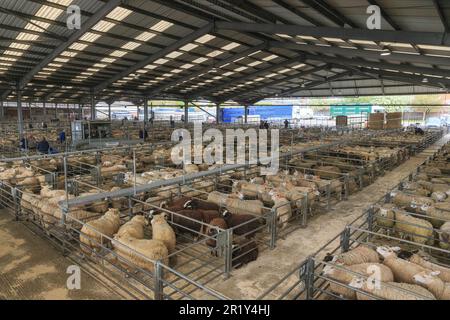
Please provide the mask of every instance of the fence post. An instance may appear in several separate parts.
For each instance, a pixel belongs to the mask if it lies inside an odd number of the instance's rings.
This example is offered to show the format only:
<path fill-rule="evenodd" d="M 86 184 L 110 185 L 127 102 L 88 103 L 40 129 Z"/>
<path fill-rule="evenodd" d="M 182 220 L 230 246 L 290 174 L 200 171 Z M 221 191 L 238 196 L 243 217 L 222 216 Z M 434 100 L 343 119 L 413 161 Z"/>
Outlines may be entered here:
<path fill-rule="evenodd" d="M 270 212 L 269 227 L 270 237 L 270 241 L 269 245 L 270 249 L 274 249 L 276 245 L 277 231 L 277 213 L 276 208 L 272 208 Z"/>
<path fill-rule="evenodd" d="M 329 212 L 331 205 L 331 182 L 329 182 L 326 187 L 327 203 L 327 209 Z"/>
<path fill-rule="evenodd" d="M 348 200 L 349 190 L 349 174 L 347 174 L 349 173 L 345 174 L 344 179 L 344 200 Z"/>
<path fill-rule="evenodd" d="M 346 226 L 344 230 L 341 234 L 340 241 L 340 245 L 343 252 L 347 252 L 349 249 L 350 243 L 349 245 L 350 239 L 350 230 L 349 226 Z"/>
<path fill-rule="evenodd" d="M 311 300 L 313 299 L 314 291 L 314 269 L 315 265 L 313 257 L 309 257 L 306 263 L 305 279 L 306 297 L 307 300 Z"/>
<path fill-rule="evenodd" d="M 162 271 L 161 263 L 159 260 L 155 262 L 154 269 L 154 300 L 163 300 L 163 289 L 162 276 L 163 278 Z"/>
<path fill-rule="evenodd" d="M 12 187 L 12 193 L 14 205 L 15 221 L 19 221 L 20 209 L 20 208 L 17 189 L 15 186 L 13 189 Z"/>
<path fill-rule="evenodd" d="M 303 206 L 302 211 L 303 209 L 302 224 L 301 226 L 304 228 L 306 228 L 307 224 L 307 220 L 309 212 L 309 207 L 308 209 L 309 204 L 308 197 L 308 193 L 307 192 L 303 193 L 304 197 Z"/>
<path fill-rule="evenodd" d="M 224 251 L 225 263 L 225 277 L 227 280 L 230 276 L 230 273 L 232 269 L 232 265 L 233 237 L 233 230 L 231 229 L 226 229 L 225 232 L 225 244 L 223 247 Z"/>

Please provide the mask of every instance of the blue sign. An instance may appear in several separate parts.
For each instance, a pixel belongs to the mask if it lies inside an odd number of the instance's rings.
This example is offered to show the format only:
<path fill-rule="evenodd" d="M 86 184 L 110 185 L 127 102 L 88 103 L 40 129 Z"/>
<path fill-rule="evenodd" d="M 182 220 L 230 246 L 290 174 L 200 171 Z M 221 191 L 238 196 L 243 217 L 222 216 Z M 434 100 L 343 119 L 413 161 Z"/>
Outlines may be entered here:
<path fill-rule="evenodd" d="M 247 115 L 252 116 L 259 115 L 261 120 L 277 120 L 292 119 L 292 113 L 293 107 L 284 105 L 285 106 L 251 106 L 248 108 L 249 114 Z M 237 122 L 239 118 L 244 118 L 244 108 L 222 108 L 222 118 L 223 122 L 228 123 Z"/>

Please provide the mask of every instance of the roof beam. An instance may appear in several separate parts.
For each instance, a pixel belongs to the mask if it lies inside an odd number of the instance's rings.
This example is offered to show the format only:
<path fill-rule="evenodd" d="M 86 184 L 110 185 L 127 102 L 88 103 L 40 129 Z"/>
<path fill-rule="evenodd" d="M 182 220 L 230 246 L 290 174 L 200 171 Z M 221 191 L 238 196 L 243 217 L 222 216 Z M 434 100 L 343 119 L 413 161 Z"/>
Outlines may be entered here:
<path fill-rule="evenodd" d="M 321 23 L 315 19 L 307 15 L 293 6 L 287 3 L 282 0 L 273 0 L 271 1 L 275 3 L 279 6 L 282 7 L 287 10 L 295 14 L 311 24 L 316 26 L 321 25 Z"/>
<path fill-rule="evenodd" d="M 81 28 L 75 31 L 67 40 L 56 47 L 52 53 L 50 54 L 24 76 L 19 82 L 19 88 L 24 88 L 28 82 L 32 80 L 34 76 L 59 55 L 89 30 L 97 23 L 101 20 L 114 9 L 121 4 L 121 0 L 109 0 L 106 4 L 101 7 L 97 12 L 88 19 L 81 24 Z"/>
<path fill-rule="evenodd" d="M 200 69 L 199 70 L 186 75 L 178 79 L 156 88 L 152 90 L 148 93 L 148 96 L 151 97 L 171 87 L 179 84 L 189 80 L 202 74 L 208 73 L 211 69 L 220 68 L 240 58 L 248 56 L 253 53 L 258 51 L 267 49 L 267 43 L 263 43 L 263 44 L 250 48 L 234 55 L 230 57 L 217 62 L 210 66 L 205 67 Z"/>
<path fill-rule="evenodd" d="M 306 54 L 306 59 L 311 60 L 325 62 L 348 66 L 364 67 L 385 69 L 396 70 L 404 72 L 409 72 L 421 74 L 426 75 L 432 75 L 442 77 L 448 77 L 449 74 L 447 70 L 438 69 L 434 68 L 428 68 L 411 66 L 407 65 L 395 64 L 384 62 L 374 62 L 356 58 L 348 59 L 350 58 L 341 58 L 337 59 L 333 57 L 322 55 L 318 55 Z"/>
<path fill-rule="evenodd" d="M 252 87 L 251 89 L 239 92 L 226 96 L 225 96 L 221 98 L 225 100 L 224 101 L 236 98 L 241 96 L 259 91 L 269 87 L 275 86 L 281 83 L 289 81 L 295 79 L 299 79 L 303 77 L 314 73 L 328 68 L 330 66 L 327 64 L 321 66 L 312 68 L 313 69 L 305 70 L 301 71 L 301 72 L 294 75 L 289 76 L 282 79 L 275 80 L 268 83 L 265 83 L 258 86 Z"/>
<path fill-rule="evenodd" d="M 251 32 L 273 34 L 281 34 L 310 36 L 319 38 L 322 37 L 329 37 L 349 40 L 347 39 L 374 41 L 389 42 L 394 42 L 433 45 L 442 45 L 446 46 L 450 45 L 450 33 L 424 32 L 398 31 L 382 30 L 374 30 L 350 28 L 317 27 L 293 25 L 273 24 L 262 24 L 234 22 L 216 22 L 216 30 L 230 30 L 242 32 Z"/>
<path fill-rule="evenodd" d="M 256 78 L 261 75 L 271 72 L 275 70 L 297 62 L 304 62 L 304 55 L 299 55 L 294 58 L 284 61 L 278 64 L 275 64 L 271 66 L 266 68 L 260 69 L 256 71 L 237 78 L 233 78 L 231 82 L 236 83 L 252 79 L 252 78 Z M 218 91 L 231 85 L 227 82 L 204 90 L 192 93 L 190 96 L 193 97 L 198 97 L 203 96 L 215 91 Z"/>
<path fill-rule="evenodd" d="M 450 58 L 437 57 L 433 56 L 427 56 L 416 54 L 393 53 L 386 57 L 381 56 L 380 53 L 368 50 L 356 49 L 350 49 L 335 47 L 317 46 L 313 45 L 299 44 L 288 42 L 279 42 L 275 41 L 268 44 L 272 47 L 275 47 L 293 50 L 297 50 L 325 54 L 335 54 L 347 57 L 356 57 L 374 59 L 380 60 L 384 59 L 393 61 L 428 64 L 433 65 L 443 65 L 450 66 Z"/>
<path fill-rule="evenodd" d="M 143 60 L 137 63 L 125 70 L 117 74 L 106 81 L 103 82 L 95 87 L 94 90 L 96 92 L 102 91 L 110 85 L 119 80 L 140 69 L 141 69 L 159 59 L 187 44 L 206 34 L 214 30 L 214 24 L 211 23 L 191 33 L 170 45 L 160 50 L 154 54 Z"/>
<path fill-rule="evenodd" d="M 326 18 L 331 21 L 337 25 L 342 27 L 346 24 L 354 28 L 357 26 L 351 21 L 325 2 L 321 0 L 300 0 L 304 3 Z"/>
<path fill-rule="evenodd" d="M 440 4 L 439 0 L 432 0 L 435 8 L 444 27 L 445 32 L 448 33 L 450 32 L 450 27 L 446 17 L 444 13 L 443 9 Z"/>

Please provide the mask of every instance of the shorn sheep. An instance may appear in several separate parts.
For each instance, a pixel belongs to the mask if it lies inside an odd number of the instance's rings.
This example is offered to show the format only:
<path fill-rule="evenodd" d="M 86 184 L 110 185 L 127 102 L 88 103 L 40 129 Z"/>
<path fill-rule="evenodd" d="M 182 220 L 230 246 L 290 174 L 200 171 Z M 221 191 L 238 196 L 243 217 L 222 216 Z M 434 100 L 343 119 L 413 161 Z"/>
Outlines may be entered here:
<path fill-rule="evenodd" d="M 103 236 L 106 236 L 112 238 L 115 233 L 119 230 L 120 224 L 120 215 L 118 209 L 109 209 L 104 215 L 97 219 L 88 222 L 82 227 L 80 235 L 80 240 L 82 243 L 95 250 L 99 248 L 103 245 L 109 242 L 109 240 Z"/>
<path fill-rule="evenodd" d="M 338 264 L 347 265 L 347 266 L 356 264 L 369 263 L 376 263 L 380 262 L 378 254 L 375 250 L 363 245 L 359 246 L 346 252 L 333 256 L 329 254 L 325 257 L 324 261 L 328 262 L 332 262 Z"/>
<path fill-rule="evenodd" d="M 442 300 L 450 300 L 450 283 L 442 281 L 443 280 L 436 276 L 439 274 L 439 271 L 423 271 L 413 276 L 413 280 L 418 284 L 424 287 L 432 293 L 437 299 Z"/>
<path fill-rule="evenodd" d="M 421 196 L 413 195 L 401 192 L 392 192 L 391 195 L 393 197 L 392 202 L 401 208 L 414 210 L 419 209 L 423 206 L 429 206 L 433 205 L 434 201 L 430 198 Z"/>
<path fill-rule="evenodd" d="M 396 251 L 400 251 L 400 248 L 396 247 L 390 247 L 382 246 L 377 248 L 377 252 L 384 258 L 383 264 L 389 267 L 393 271 L 395 281 L 403 283 L 415 284 L 413 277 L 417 274 L 423 271 L 430 271 L 422 266 L 416 264 L 397 257 Z"/>
<path fill-rule="evenodd" d="M 379 281 L 386 282 L 391 282 L 394 280 L 394 276 L 389 267 L 378 263 L 364 263 L 360 264 L 356 264 L 348 266 L 337 265 L 333 266 L 329 265 L 323 269 L 323 274 L 328 277 L 336 281 L 345 285 L 351 282 L 355 275 L 354 273 L 368 277 L 378 275 L 380 276 Z M 330 290 L 335 293 L 340 295 L 347 299 L 356 299 L 356 292 L 353 290 L 342 285 L 330 282 Z"/>
<path fill-rule="evenodd" d="M 174 231 L 171 227 L 166 220 L 166 216 L 163 212 L 163 214 L 155 215 L 151 221 L 152 229 L 152 236 L 153 240 L 158 240 L 164 243 L 168 250 L 169 254 L 175 252 L 176 242 L 176 236 Z"/>
<path fill-rule="evenodd" d="M 284 229 L 287 226 L 288 222 L 292 216 L 292 210 L 290 202 L 280 193 L 271 191 L 269 193 L 271 196 L 274 204 L 273 209 L 275 209 L 276 213 L 277 221 L 278 224 L 280 229 Z"/>
<path fill-rule="evenodd" d="M 382 283 L 378 286 L 373 283 L 370 286 L 366 279 L 359 277 L 354 277 L 352 281 L 348 285 L 354 288 L 366 292 L 367 294 L 356 292 L 356 296 L 358 300 L 373 300 L 372 296 L 379 299 L 392 300 L 436 300 L 433 294 L 426 289 L 418 285 L 404 283 L 388 282 Z"/>

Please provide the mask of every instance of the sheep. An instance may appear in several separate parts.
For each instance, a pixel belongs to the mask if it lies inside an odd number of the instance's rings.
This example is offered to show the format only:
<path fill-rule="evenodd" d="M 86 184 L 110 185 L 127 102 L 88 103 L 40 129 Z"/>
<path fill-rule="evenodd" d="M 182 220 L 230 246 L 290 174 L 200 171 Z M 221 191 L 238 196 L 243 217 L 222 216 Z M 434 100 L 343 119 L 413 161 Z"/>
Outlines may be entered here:
<path fill-rule="evenodd" d="M 238 269 L 247 264 L 258 259 L 259 252 L 257 244 L 255 240 L 246 240 L 248 239 L 242 240 L 243 239 L 235 241 L 237 242 L 232 245 L 232 267 Z"/>
<path fill-rule="evenodd" d="M 161 203 L 161 207 L 166 209 L 170 211 L 176 212 L 182 210 L 188 209 L 188 204 L 191 200 L 191 197 L 180 196 L 182 197 L 173 200 L 169 202 L 165 201 Z"/>
<path fill-rule="evenodd" d="M 413 241 L 419 243 L 424 244 L 427 242 L 432 240 L 433 234 L 433 225 L 429 222 L 423 219 L 417 218 L 412 216 L 408 214 L 404 211 L 395 209 L 388 205 L 384 205 L 380 210 L 377 216 L 377 223 L 384 227 L 394 227 L 397 232 L 402 233 L 405 237 L 409 238 Z"/>
<path fill-rule="evenodd" d="M 104 213 L 108 211 L 108 205 L 107 201 L 103 200 L 99 200 L 90 204 L 87 210 L 99 213 Z M 98 190 L 91 190 L 90 192 L 82 193 L 78 196 L 83 197 L 93 195 L 98 193 Z"/>
<path fill-rule="evenodd" d="M 348 266 L 343 267 L 343 266 L 338 264 L 334 265 L 327 265 L 323 270 L 323 274 L 328 277 L 340 283 L 345 284 L 349 283 L 353 278 L 355 273 L 367 276 L 377 275 L 380 276 L 379 281 L 390 282 L 394 280 L 394 276 L 391 270 L 387 267 L 379 263 L 364 263 L 360 264 L 355 264 Z M 356 299 L 356 293 L 354 290 L 347 288 L 342 285 L 332 282 L 330 282 L 330 290 L 335 293 L 340 295 L 348 299 Z"/>
<path fill-rule="evenodd" d="M 441 248 L 446 250 L 450 249 L 450 222 L 445 222 L 440 228 L 438 232 L 439 238 L 439 244 Z"/>
<path fill-rule="evenodd" d="M 287 226 L 288 222 L 292 216 L 292 211 L 290 202 L 284 197 L 279 193 L 271 191 L 269 194 L 272 196 L 272 200 L 274 203 L 273 209 L 277 210 L 276 211 L 276 215 L 278 224 L 280 229 L 284 229 Z"/>
<path fill-rule="evenodd" d="M 212 191 L 214 192 L 209 193 L 207 198 L 207 202 L 213 203 L 219 206 L 225 206 L 226 204 L 226 202 L 229 196 L 230 195 L 226 194 L 216 191 Z"/>
<path fill-rule="evenodd" d="M 450 268 L 445 267 L 431 262 L 426 259 L 419 254 L 413 254 L 409 259 L 409 261 L 430 270 L 435 271 L 439 271 L 438 277 L 443 281 L 446 282 L 450 282 Z"/>
<path fill-rule="evenodd" d="M 450 208 L 449 203 L 437 203 L 430 207 L 426 206 L 424 206 L 420 209 L 425 213 L 432 225 L 436 228 L 440 228 L 446 221 L 450 221 Z"/>
<path fill-rule="evenodd" d="M 115 239 L 121 237 L 130 237 L 138 239 L 143 239 L 144 237 L 144 228 L 146 224 L 147 226 L 147 222 L 144 216 L 140 215 L 136 215 L 129 221 L 120 227 L 118 231 L 114 237 Z"/>
<path fill-rule="evenodd" d="M 351 287 L 367 293 L 365 294 L 357 291 L 356 294 L 357 300 L 372 300 L 375 298 L 389 300 L 436 300 L 433 294 L 421 286 L 413 284 L 390 282 L 381 283 L 379 287 L 375 284 L 369 285 L 366 279 L 359 277 L 354 277 L 349 284 Z"/>
<path fill-rule="evenodd" d="M 389 267 L 393 271 L 395 281 L 404 283 L 415 284 L 413 277 L 414 275 L 423 271 L 429 271 L 429 270 L 421 266 L 405 260 L 398 258 L 395 252 L 401 249 L 397 247 L 391 247 L 382 246 L 377 248 L 377 252 L 384 258 L 383 264 Z"/>
<path fill-rule="evenodd" d="M 436 202 L 442 202 L 447 198 L 447 194 L 444 192 L 438 191 L 436 191 L 431 194 L 431 198 Z"/>
<path fill-rule="evenodd" d="M 220 206 L 214 203 L 212 203 L 195 198 L 192 198 L 185 203 L 186 208 L 193 209 L 209 210 L 218 211 L 220 210 Z"/>
<path fill-rule="evenodd" d="M 80 234 L 80 241 L 87 246 L 95 250 L 101 247 L 100 246 L 108 243 L 110 239 L 104 238 L 107 237 L 112 238 L 115 233 L 119 230 L 120 224 L 120 217 L 119 210 L 115 209 L 109 209 L 104 215 L 97 219 L 87 222 L 82 228 Z"/>
<path fill-rule="evenodd" d="M 260 221 L 255 216 L 247 214 L 232 214 L 230 211 L 226 210 L 222 212 L 222 217 L 225 221 L 228 227 L 229 228 L 233 228 L 233 235 L 245 235 L 246 238 L 251 238 L 255 236 L 257 232 L 261 231 L 260 229 L 261 225 Z"/>
<path fill-rule="evenodd" d="M 237 199 L 229 196 L 225 203 L 225 207 L 233 214 L 251 214 L 260 216 L 264 214 L 264 204 L 259 200 L 247 200 Z"/>
<path fill-rule="evenodd" d="M 214 219 L 222 217 L 221 216 L 221 212 L 218 210 L 208 210 L 196 209 L 196 210 L 201 212 L 203 220 L 203 222 L 207 223 L 208 224 Z"/>
<path fill-rule="evenodd" d="M 155 215 L 151 221 L 152 229 L 152 240 L 158 240 L 164 243 L 168 250 L 168 254 L 175 252 L 176 240 L 176 236 L 174 231 L 171 226 L 167 223 L 166 219 L 166 215 L 164 214 Z"/>
<path fill-rule="evenodd" d="M 432 293 L 437 299 L 442 300 L 450 300 L 450 283 L 442 281 L 443 280 L 436 276 L 439 274 L 439 271 L 423 271 L 413 276 L 413 280 L 418 284 L 424 287 Z"/>
<path fill-rule="evenodd" d="M 432 192 L 441 192 L 445 193 L 446 192 L 450 189 L 448 185 L 445 183 L 433 183 L 432 188 Z"/>
<path fill-rule="evenodd" d="M 406 209 L 410 208 L 412 210 L 416 210 L 416 208 L 419 208 L 424 205 L 429 206 L 433 205 L 434 201 L 430 198 L 421 196 L 407 194 L 402 192 L 393 192 L 392 191 L 391 196 L 393 196 L 392 203 L 393 203 L 402 208 Z"/>
<path fill-rule="evenodd" d="M 218 233 L 220 229 L 224 230 L 228 229 L 228 225 L 225 220 L 226 219 L 220 218 L 216 218 L 212 220 L 211 220 L 208 227 L 205 233 L 209 238 L 207 239 L 205 243 L 208 247 L 213 248 L 215 249 L 217 245 L 216 241 L 214 238 Z M 214 250 L 210 253 L 217 256 L 217 252 Z"/>
<path fill-rule="evenodd" d="M 121 262 L 129 268 L 134 269 L 132 266 L 134 266 L 141 268 L 150 272 L 154 272 L 154 262 L 159 260 L 166 265 L 169 265 L 168 257 L 169 253 L 167 248 L 162 241 L 150 239 L 138 239 L 126 236 L 124 237 L 116 237 L 114 244 L 114 250 L 120 258 L 125 259 L 125 262 Z M 128 265 L 131 263 L 132 267 Z"/>
<path fill-rule="evenodd" d="M 168 214 L 168 220 L 172 222 L 175 228 L 181 232 L 186 232 L 184 233 L 192 234 L 194 238 L 194 241 L 196 241 L 202 231 L 203 226 L 202 221 L 203 223 L 203 215 L 201 211 L 197 210 L 184 209 L 179 211 Z"/>
<path fill-rule="evenodd" d="M 356 264 L 369 263 L 379 263 L 380 261 L 378 254 L 376 251 L 364 245 L 360 245 L 360 246 L 343 253 L 333 256 L 329 254 L 325 257 L 324 261 L 331 262 L 348 266 Z"/>

